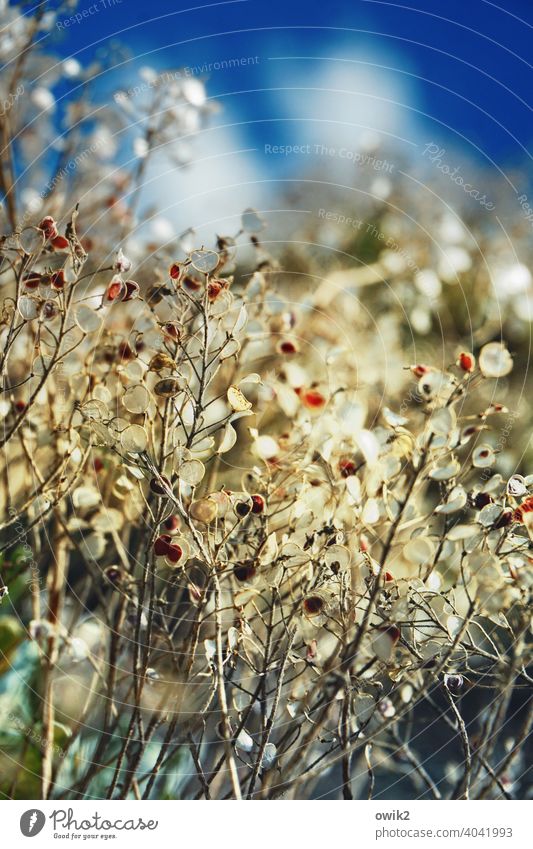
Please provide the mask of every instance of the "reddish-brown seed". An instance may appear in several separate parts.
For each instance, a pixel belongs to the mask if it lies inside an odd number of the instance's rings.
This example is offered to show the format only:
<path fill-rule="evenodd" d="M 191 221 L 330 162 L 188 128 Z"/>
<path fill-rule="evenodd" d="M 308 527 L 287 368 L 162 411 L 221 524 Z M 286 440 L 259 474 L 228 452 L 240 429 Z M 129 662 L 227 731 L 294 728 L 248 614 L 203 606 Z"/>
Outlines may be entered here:
<path fill-rule="evenodd" d="M 161 478 L 152 478 L 149 485 L 152 492 L 158 496 L 162 496 L 166 495 L 168 491 L 171 487 L 170 481 L 165 476 L 161 476 Z"/>
<path fill-rule="evenodd" d="M 458 358 L 457 363 L 462 370 L 468 373 L 472 372 L 475 367 L 475 360 L 472 354 L 467 352 L 461 352 Z"/>
<path fill-rule="evenodd" d="M 297 346 L 293 342 L 289 340 L 285 340 L 280 343 L 278 347 L 279 352 L 284 354 L 289 355 L 293 354 L 297 352 Z"/>
<path fill-rule="evenodd" d="M 167 518 L 163 523 L 164 529 L 171 533 L 174 532 L 178 529 L 180 524 L 179 519 L 176 515 L 172 515 Z"/>
<path fill-rule="evenodd" d="M 66 283 L 63 269 L 59 269 L 58 271 L 52 273 L 50 278 L 51 282 L 52 288 L 59 291 L 63 289 Z"/>
<path fill-rule="evenodd" d="M 265 506 L 265 502 L 264 498 L 260 495 L 256 494 L 257 495 L 252 495 L 252 513 L 256 514 L 260 514 L 264 512 Z"/>
<path fill-rule="evenodd" d="M 302 605 L 305 613 L 310 616 L 314 616 L 319 614 L 323 611 L 325 604 L 324 599 L 319 596 L 309 596 L 303 600 Z"/>
<path fill-rule="evenodd" d="M 46 239 L 50 240 L 56 238 L 58 234 L 57 227 L 55 220 L 50 216 L 45 216 L 38 225 L 38 229 L 43 230 Z"/>
<path fill-rule="evenodd" d="M 167 556 L 171 545 L 171 538 L 169 534 L 165 534 L 160 536 L 155 540 L 154 545 L 154 552 L 156 556 Z"/>
<path fill-rule="evenodd" d="M 423 364 L 417 364 L 410 367 L 413 374 L 418 377 L 421 377 L 426 374 L 430 371 L 429 367 Z"/>
<path fill-rule="evenodd" d="M 304 404 L 306 407 L 314 409 L 318 409 L 324 406 L 326 402 L 325 397 L 317 390 L 308 390 L 301 396 Z"/>
<path fill-rule="evenodd" d="M 123 281 L 119 278 L 113 278 L 113 279 L 108 287 L 106 295 L 107 301 L 110 302 L 118 301 L 123 299 L 126 290 Z"/>
<path fill-rule="evenodd" d="M 139 295 L 140 291 L 140 287 L 135 281 L 131 280 L 126 280 L 124 284 L 125 288 L 125 294 L 122 301 L 130 301 L 136 299 Z"/>
<path fill-rule="evenodd" d="M 233 569 L 234 575 L 237 580 L 241 582 L 251 581 L 255 576 L 257 571 L 255 565 L 251 562 L 249 563 L 236 564 Z"/>
<path fill-rule="evenodd" d="M 57 235 L 57 236 L 51 239 L 51 243 L 54 249 L 59 250 L 64 250 L 68 248 L 69 242 L 65 237 L 61 235 Z"/>
<path fill-rule="evenodd" d="M 183 551 L 179 545 L 175 544 L 171 544 L 168 548 L 168 551 L 166 555 L 167 560 L 174 564 L 178 563 L 181 558 L 183 554 Z"/>
<path fill-rule="evenodd" d="M 357 470 L 356 464 L 352 460 L 348 459 L 342 459 L 339 463 L 339 467 L 342 477 L 346 478 L 355 474 Z"/>

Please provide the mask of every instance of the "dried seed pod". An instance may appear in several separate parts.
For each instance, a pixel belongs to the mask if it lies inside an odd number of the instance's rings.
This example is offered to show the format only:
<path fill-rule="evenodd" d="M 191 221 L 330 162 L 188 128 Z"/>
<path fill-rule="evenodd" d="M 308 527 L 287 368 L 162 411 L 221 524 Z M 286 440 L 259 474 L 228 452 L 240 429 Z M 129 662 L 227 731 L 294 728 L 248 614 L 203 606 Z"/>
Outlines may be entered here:
<path fill-rule="evenodd" d="M 203 498 L 191 503 L 189 510 L 190 516 L 196 521 L 198 521 L 204 524 L 209 524 L 214 521 L 217 515 L 217 506 L 215 502 L 208 498 Z"/>
<path fill-rule="evenodd" d="M 165 398 L 172 398 L 179 394 L 180 388 L 179 380 L 176 378 L 164 378 L 156 383 L 154 387 L 154 392 L 157 396 Z"/>
<path fill-rule="evenodd" d="M 169 355 L 162 352 L 159 352 L 152 357 L 149 364 L 149 370 L 157 372 L 167 369 L 171 369 L 175 367 L 175 362 Z"/>

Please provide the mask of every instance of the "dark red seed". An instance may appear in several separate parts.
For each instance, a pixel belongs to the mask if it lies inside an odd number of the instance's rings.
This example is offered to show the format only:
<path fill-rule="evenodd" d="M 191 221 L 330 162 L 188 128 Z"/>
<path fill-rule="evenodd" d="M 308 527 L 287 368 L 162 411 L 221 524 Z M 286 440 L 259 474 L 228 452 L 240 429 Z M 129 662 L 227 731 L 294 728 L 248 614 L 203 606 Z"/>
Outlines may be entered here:
<path fill-rule="evenodd" d="M 326 401 L 325 397 L 321 393 L 316 390 L 309 390 L 303 394 L 302 399 L 306 406 L 317 409 L 325 405 Z"/>
<path fill-rule="evenodd" d="M 246 517 L 250 513 L 252 509 L 252 504 L 248 502 L 238 502 L 235 507 L 235 513 L 242 518 Z"/>
<path fill-rule="evenodd" d="M 165 534 L 160 536 L 155 540 L 154 545 L 154 552 L 156 556 L 168 556 L 169 551 L 171 546 L 171 539 L 170 535 Z"/>
<path fill-rule="evenodd" d="M 36 273 L 29 273 L 25 276 L 24 283 L 25 287 L 32 290 L 36 289 L 39 285 L 41 281 L 41 275 Z"/>
<path fill-rule="evenodd" d="M 163 522 L 164 528 L 170 532 L 176 531 L 179 527 L 179 519 L 176 515 L 171 515 Z"/>
<path fill-rule="evenodd" d="M 257 569 L 253 563 L 243 563 L 241 564 L 236 564 L 233 571 L 236 579 L 241 582 L 251 581 L 255 577 Z"/>
<path fill-rule="evenodd" d="M 122 280 L 117 280 L 112 281 L 108 287 L 106 297 L 109 302 L 117 301 L 122 299 L 125 293 L 125 286 Z"/>
<path fill-rule="evenodd" d="M 118 583 L 122 577 L 122 573 L 120 569 L 115 566 L 110 566 L 105 571 L 105 575 L 110 582 L 114 584 Z"/>
<path fill-rule="evenodd" d="M 177 564 L 183 555 L 183 551 L 179 545 L 175 544 L 171 544 L 168 549 L 168 553 L 166 554 L 166 558 L 173 564 Z"/>
<path fill-rule="evenodd" d="M 50 216 L 45 216 L 38 225 L 38 229 L 42 230 L 46 238 L 50 240 L 56 238 L 58 234 L 57 227 L 55 220 Z"/>
<path fill-rule="evenodd" d="M 355 474 L 357 470 L 355 463 L 351 460 L 347 459 L 342 459 L 339 463 L 339 467 L 342 477 L 346 478 Z"/>
<path fill-rule="evenodd" d="M 306 614 L 311 616 L 320 614 L 324 607 L 324 601 L 322 597 L 318 596 L 310 596 L 305 598 L 303 602 L 303 608 Z"/>
<path fill-rule="evenodd" d="M 263 497 L 259 495 L 252 495 L 252 513 L 256 514 L 260 514 L 264 511 L 265 507 L 265 501 Z"/>
<path fill-rule="evenodd" d="M 159 478 L 152 478 L 149 485 L 152 492 L 158 496 L 162 496 L 167 495 L 168 489 L 171 489 L 171 485 L 169 480 L 164 475 Z"/>
<path fill-rule="evenodd" d="M 51 239 L 51 243 L 54 248 L 58 250 L 63 250 L 67 248 L 69 244 L 68 240 L 62 235 L 59 235 Z"/>
<path fill-rule="evenodd" d="M 136 299 L 139 295 L 140 291 L 140 287 L 135 281 L 131 280 L 126 280 L 124 284 L 126 292 L 123 301 L 130 301 Z"/>
<path fill-rule="evenodd" d="M 66 283 L 63 269 L 59 270 L 51 274 L 51 283 L 52 287 L 58 291 L 63 289 Z"/>
<path fill-rule="evenodd" d="M 173 279 L 175 280 L 179 278 L 180 272 L 180 268 L 179 264 L 175 263 L 173 263 L 170 268 L 169 271 L 169 276 Z"/>

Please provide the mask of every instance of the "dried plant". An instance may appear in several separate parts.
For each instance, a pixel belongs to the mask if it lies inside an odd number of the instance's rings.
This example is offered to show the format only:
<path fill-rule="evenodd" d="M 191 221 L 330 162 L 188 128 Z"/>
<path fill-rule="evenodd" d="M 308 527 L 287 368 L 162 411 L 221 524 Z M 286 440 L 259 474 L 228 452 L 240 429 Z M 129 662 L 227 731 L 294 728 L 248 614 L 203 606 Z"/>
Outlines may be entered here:
<path fill-rule="evenodd" d="M 49 181 L 51 193 L 18 196 L 14 168 L 18 135 L 31 151 L 32 119 L 15 101 L 3 117 L 2 181 L 6 199 L 2 259 L 1 366 L 2 526 L 2 706 L 1 789 L 6 796 L 44 798 L 307 798 L 324 793 L 367 798 L 404 781 L 425 798 L 509 798 L 522 793 L 524 745 L 530 730 L 528 654 L 533 479 L 514 456 L 509 472 L 497 468 L 514 427 L 524 428 L 512 379 L 513 357 L 500 337 L 463 351 L 458 337 L 450 360 L 411 363 L 402 357 L 403 310 L 395 303 L 380 326 L 397 361 L 397 382 L 385 374 L 372 321 L 364 319 L 353 289 L 326 275 L 321 285 L 295 298 L 285 276 L 291 264 L 280 266 L 261 243 L 263 222 L 252 209 L 244 211 L 240 232 L 219 238 L 211 249 L 174 239 L 155 249 L 135 236 L 145 156 L 198 109 L 185 95 L 181 117 L 165 103 L 155 125 L 149 120 L 139 162 L 115 175 L 126 197 L 99 210 L 109 164 L 97 184 L 88 172 Z M 22 58 L 10 75 L 11 92 L 53 61 L 14 45 Z M 68 160 L 87 148 L 87 138 L 69 127 L 64 137 Z M 425 753 L 427 728 L 444 753 L 439 761 Z M 39 32 L 39 17 L 25 20 L 24 44 Z M 107 110 L 118 129 L 124 98 Z"/>

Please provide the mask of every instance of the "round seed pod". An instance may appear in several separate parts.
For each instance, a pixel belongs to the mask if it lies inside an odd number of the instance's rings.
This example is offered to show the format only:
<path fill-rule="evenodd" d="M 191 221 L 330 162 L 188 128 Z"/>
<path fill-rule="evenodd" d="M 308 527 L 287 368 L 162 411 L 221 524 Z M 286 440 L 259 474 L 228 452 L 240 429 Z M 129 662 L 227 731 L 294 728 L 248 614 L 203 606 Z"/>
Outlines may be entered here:
<path fill-rule="evenodd" d="M 179 382 L 177 378 L 164 378 L 157 382 L 154 387 L 154 392 L 157 396 L 165 398 L 172 398 L 179 394 L 180 390 Z"/>

